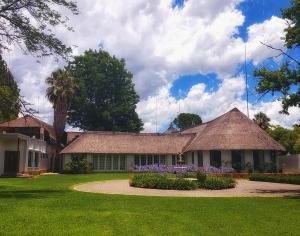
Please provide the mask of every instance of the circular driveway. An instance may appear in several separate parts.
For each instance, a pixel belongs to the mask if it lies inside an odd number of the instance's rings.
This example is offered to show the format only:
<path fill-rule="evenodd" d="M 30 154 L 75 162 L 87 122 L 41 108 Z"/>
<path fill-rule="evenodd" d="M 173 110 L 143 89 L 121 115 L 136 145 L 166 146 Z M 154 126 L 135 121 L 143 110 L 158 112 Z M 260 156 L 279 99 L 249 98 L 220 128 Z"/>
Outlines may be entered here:
<path fill-rule="evenodd" d="M 180 197 L 300 197 L 300 185 L 285 184 L 275 183 L 261 182 L 245 180 L 239 179 L 237 182 L 236 188 L 231 189 L 219 190 L 206 190 L 202 189 L 192 190 L 167 190 L 151 189 L 131 187 L 129 184 L 129 180 L 112 180 L 93 182 L 77 185 L 73 188 L 78 191 L 87 192 L 107 194 L 136 195 L 143 196 L 157 196 Z"/>

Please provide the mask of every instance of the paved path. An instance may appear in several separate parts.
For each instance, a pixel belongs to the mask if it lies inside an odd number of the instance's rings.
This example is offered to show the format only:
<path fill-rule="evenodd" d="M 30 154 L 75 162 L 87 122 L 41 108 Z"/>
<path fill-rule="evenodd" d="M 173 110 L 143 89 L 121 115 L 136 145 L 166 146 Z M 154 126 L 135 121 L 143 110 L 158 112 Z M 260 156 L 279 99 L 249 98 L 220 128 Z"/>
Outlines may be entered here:
<path fill-rule="evenodd" d="M 104 181 L 92 182 L 78 185 L 73 188 L 78 191 L 98 193 L 111 194 L 133 195 L 148 196 L 152 196 L 195 197 L 300 197 L 300 185 L 283 184 L 275 183 L 260 182 L 245 180 L 237 180 L 237 184 L 236 188 L 232 189 L 220 190 L 202 190 L 202 189 L 186 191 L 180 190 L 163 190 L 153 189 L 137 188 L 129 186 L 129 180 L 110 180 Z"/>

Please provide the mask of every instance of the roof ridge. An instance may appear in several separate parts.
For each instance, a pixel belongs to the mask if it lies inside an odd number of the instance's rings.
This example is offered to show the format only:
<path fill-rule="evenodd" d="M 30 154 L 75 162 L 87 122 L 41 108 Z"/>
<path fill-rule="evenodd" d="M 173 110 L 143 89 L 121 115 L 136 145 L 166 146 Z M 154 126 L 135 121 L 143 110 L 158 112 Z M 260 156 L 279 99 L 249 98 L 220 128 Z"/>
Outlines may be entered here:
<path fill-rule="evenodd" d="M 182 135 L 186 136 L 191 135 L 196 133 L 180 133 L 182 132 L 174 133 L 143 133 L 127 132 L 115 131 L 117 132 L 111 131 L 85 131 L 82 133 L 87 134 L 95 134 L 112 135 L 110 134 L 119 135 L 124 135 L 141 136 L 182 136 Z"/>

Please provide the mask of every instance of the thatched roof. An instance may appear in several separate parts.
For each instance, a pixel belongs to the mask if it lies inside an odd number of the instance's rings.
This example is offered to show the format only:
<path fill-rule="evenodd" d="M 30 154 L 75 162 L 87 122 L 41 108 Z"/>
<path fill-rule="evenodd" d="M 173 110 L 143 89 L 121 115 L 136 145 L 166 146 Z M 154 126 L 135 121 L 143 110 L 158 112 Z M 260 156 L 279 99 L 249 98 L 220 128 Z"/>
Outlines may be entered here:
<path fill-rule="evenodd" d="M 86 132 L 82 134 L 65 148 L 61 152 L 62 154 L 73 153 L 113 153 L 136 154 L 176 154 L 183 151 L 183 150 L 195 136 L 194 134 L 157 134 L 135 133 L 107 132 L 98 132 Z"/>
<path fill-rule="evenodd" d="M 236 108 L 211 121 L 195 127 L 182 131 L 182 133 L 197 133 L 197 136 L 195 138 L 185 150 L 187 151 L 190 150 L 284 150 L 284 147 L 271 138 L 267 133 L 258 126 L 251 120 Z"/>
<path fill-rule="evenodd" d="M 80 136 L 83 132 L 77 131 L 68 131 L 66 132 L 67 136 L 67 144 L 68 144 L 73 141 Z"/>
<path fill-rule="evenodd" d="M 22 128 L 26 127 L 39 128 L 44 128 L 49 134 L 50 138 L 53 138 L 51 139 L 56 140 L 55 132 L 53 126 L 37 118 L 27 115 L 23 117 L 22 117 L 0 124 L 0 128 Z"/>

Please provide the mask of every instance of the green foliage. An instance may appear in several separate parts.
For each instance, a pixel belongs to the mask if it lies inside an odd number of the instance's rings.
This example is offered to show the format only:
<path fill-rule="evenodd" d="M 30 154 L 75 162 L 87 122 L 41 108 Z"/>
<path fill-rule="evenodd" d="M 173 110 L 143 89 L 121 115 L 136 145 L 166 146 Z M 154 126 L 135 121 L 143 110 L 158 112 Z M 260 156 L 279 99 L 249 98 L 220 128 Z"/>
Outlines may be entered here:
<path fill-rule="evenodd" d="M 236 184 L 235 180 L 233 178 L 229 177 L 220 177 L 209 175 L 205 178 L 204 182 L 202 178 L 199 179 L 203 181 L 199 181 L 198 183 L 200 188 L 208 189 L 213 190 L 219 190 L 223 189 L 234 188 Z"/>
<path fill-rule="evenodd" d="M 252 181 L 258 181 L 269 182 L 282 183 L 295 184 L 300 185 L 300 175 L 268 175 L 258 174 L 254 174 L 249 177 L 249 179 Z"/>
<path fill-rule="evenodd" d="M 298 126 L 294 126 L 294 127 L 295 128 L 291 129 L 284 128 L 280 126 L 271 126 L 267 131 L 271 137 L 277 141 L 285 147 L 287 153 L 293 154 L 295 153 L 299 153 L 299 148 L 298 143 L 299 145 L 300 130 Z"/>
<path fill-rule="evenodd" d="M 76 5 L 73 1 L 67 0 L 54 0 L 40 1 L 24 0 L 20 1 L 2 0 L 0 3 L 0 52 L 3 50 L 7 50 L 10 44 L 14 44 L 20 47 L 23 51 L 40 56 L 58 55 L 64 57 L 71 53 L 71 48 L 63 44 L 61 40 L 56 37 L 53 32 L 53 28 L 56 26 L 64 27 L 68 30 L 73 30 L 65 24 L 69 18 L 61 16 L 61 10 L 69 10 L 74 14 L 78 14 Z"/>
<path fill-rule="evenodd" d="M 142 130 L 143 124 L 135 110 L 139 97 L 135 91 L 131 73 L 126 68 L 124 59 L 119 59 L 102 50 L 96 51 L 89 50 L 84 53 L 84 55 L 75 57 L 73 62 L 70 63 L 69 68 L 78 87 L 74 96 L 72 99 L 70 109 L 68 113 L 68 123 L 76 127 L 86 130 L 115 131 L 123 131 L 138 132 Z"/>
<path fill-rule="evenodd" d="M 140 173 L 142 174 L 137 174 L 133 176 L 130 182 L 130 185 L 134 187 L 146 188 L 157 189 L 165 189 L 184 190 L 192 190 L 197 188 L 197 183 L 194 181 L 188 180 L 181 178 L 170 178 L 167 174 L 149 173 Z"/>
<path fill-rule="evenodd" d="M 67 169 L 70 170 L 71 173 L 75 174 L 86 173 L 88 170 L 88 164 L 86 156 L 82 154 L 75 154 L 71 156 L 71 163 L 70 161 L 67 165 Z"/>
<path fill-rule="evenodd" d="M 287 110 L 291 107 L 300 107 L 300 91 L 299 87 L 300 77 L 300 62 L 289 55 L 287 55 L 293 63 L 289 62 L 285 62 L 278 70 L 270 70 L 264 67 L 260 69 L 255 70 L 254 74 L 259 80 L 258 84 L 256 88 L 257 92 L 263 95 L 269 93 L 273 95 L 276 93 L 281 93 L 282 109 L 281 113 L 289 114 Z M 282 11 L 282 17 L 290 22 L 285 30 L 285 42 L 287 47 L 291 49 L 300 46 L 300 0 L 292 0 L 290 7 Z M 292 89 L 296 86 L 296 90 Z"/>
<path fill-rule="evenodd" d="M 4 121 L 10 120 L 15 118 L 17 117 L 20 110 L 19 96 L 19 90 L 17 84 L 14 79 L 5 62 L 0 55 L 0 124 Z"/>
<path fill-rule="evenodd" d="M 202 124 L 202 120 L 200 116 L 196 114 L 188 113 L 181 113 L 173 120 L 173 124 L 175 124 L 178 129 L 183 130 L 191 127 L 197 125 Z"/>
<path fill-rule="evenodd" d="M 288 48 L 292 48 L 294 46 L 300 47 L 300 0 L 293 0 L 291 1 L 291 5 L 289 8 L 285 9 L 282 10 L 282 15 L 284 19 L 288 19 L 290 22 L 285 30 L 286 34 L 285 39 L 286 45 Z"/>
<path fill-rule="evenodd" d="M 256 114 L 255 113 L 253 121 L 259 126 L 263 129 L 266 130 L 270 125 L 270 119 L 265 113 L 261 112 L 260 112 Z"/>
<path fill-rule="evenodd" d="M 196 178 L 197 176 L 197 181 L 200 183 L 204 183 L 207 177 L 206 174 L 200 171 L 197 171 L 197 175 Z"/>

